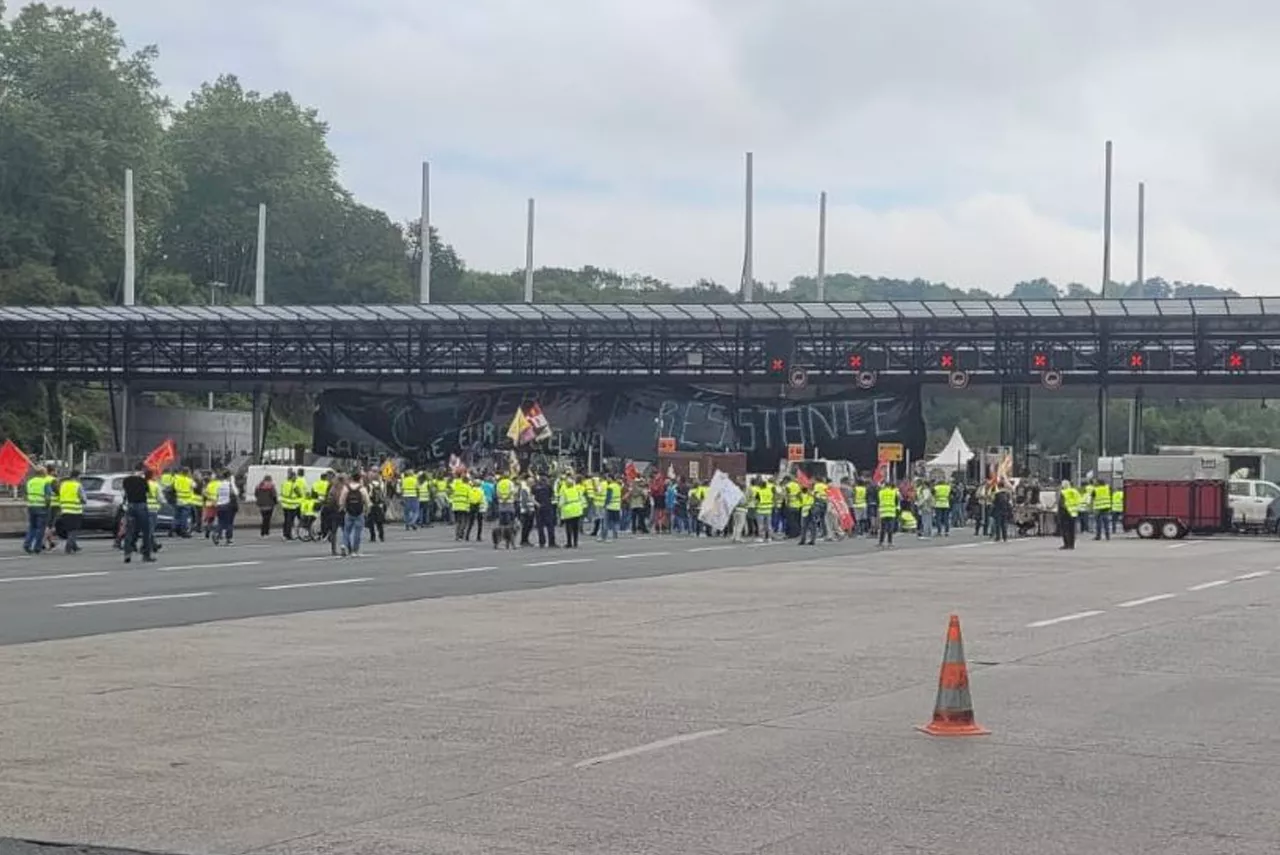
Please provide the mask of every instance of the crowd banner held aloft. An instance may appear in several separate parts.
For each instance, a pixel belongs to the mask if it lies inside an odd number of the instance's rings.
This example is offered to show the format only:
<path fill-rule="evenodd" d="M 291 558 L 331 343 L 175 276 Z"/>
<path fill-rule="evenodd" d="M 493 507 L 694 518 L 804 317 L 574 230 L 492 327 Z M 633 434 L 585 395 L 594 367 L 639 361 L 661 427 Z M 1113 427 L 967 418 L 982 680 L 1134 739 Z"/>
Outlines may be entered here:
<path fill-rule="evenodd" d="M 883 394 L 855 389 L 798 401 L 762 396 L 744 396 L 687 384 L 556 384 L 534 387 L 506 385 L 479 390 L 405 396 L 354 390 L 332 390 L 320 396 L 314 423 L 313 446 L 316 453 L 348 457 L 377 457 L 386 453 L 425 466 L 443 465 L 454 455 L 506 446 L 513 413 L 520 407 L 549 455 L 587 458 L 587 450 L 604 448 L 605 456 L 652 461 L 659 439 L 673 439 L 680 451 L 741 451 L 747 455 L 748 471 L 775 472 L 789 445 L 821 448 L 825 458 L 850 460 L 863 470 L 876 466 L 880 442 L 899 443 L 915 457 L 923 453 L 925 434 L 918 388 Z M 542 418 L 549 426 L 538 434 Z"/>
<path fill-rule="evenodd" d="M 728 527 L 734 508 L 745 498 L 742 490 L 723 472 L 717 471 L 710 481 L 698 515 L 699 521 L 707 525 L 714 531 L 720 531 Z"/>

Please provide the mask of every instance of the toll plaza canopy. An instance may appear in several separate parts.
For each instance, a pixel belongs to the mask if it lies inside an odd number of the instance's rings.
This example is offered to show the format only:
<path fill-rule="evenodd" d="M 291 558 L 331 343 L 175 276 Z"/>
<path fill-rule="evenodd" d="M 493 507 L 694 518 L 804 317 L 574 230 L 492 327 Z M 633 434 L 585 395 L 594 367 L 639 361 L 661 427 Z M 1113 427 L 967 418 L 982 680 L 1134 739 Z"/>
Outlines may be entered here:
<path fill-rule="evenodd" d="M 822 303 L 774 302 L 709 304 L 526 304 L 295 306 L 7 306 L 0 316 L 0 372 L 54 379 L 212 378 L 238 384 L 280 380 L 397 380 L 526 379 L 573 376 L 617 376 L 764 380 L 800 368 L 815 380 L 874 375 L 942 382 L 959 370 L 980 382 L 1019 379 L 1047 371 L 1101 378 L 1138 371 L 1154 383 L 1225 373 L 1273 381 L 1280 375 L 1280 298 L 1219 297 L 1163 300 L 979 300 Z"/>

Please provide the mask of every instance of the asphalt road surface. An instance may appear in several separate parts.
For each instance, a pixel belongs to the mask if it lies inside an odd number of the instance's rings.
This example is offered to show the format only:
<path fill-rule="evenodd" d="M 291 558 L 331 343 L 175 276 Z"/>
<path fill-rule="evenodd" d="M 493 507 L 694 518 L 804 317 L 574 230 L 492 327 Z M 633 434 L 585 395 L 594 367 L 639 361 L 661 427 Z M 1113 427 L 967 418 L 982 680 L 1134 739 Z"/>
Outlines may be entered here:
<path fill-rule="evenodd" d="M 129 565 L 99 545 L 81 557 L 0 561 L 0 743 L 0 835 L 195 855 L 865 855 L 1273 855 L 1280 850 L 1280 741 L 1273 724 L 1280 695 L 1280 556 L 1274 538 L 1091 542 L 1065 554 L 1046 538 L 996 545 L 966 533 L 879 552 L 869 544 L 758 546 L 664 537 L 587 545 L 578 553 L 459 547 L 441 533 L 398 534 L 367 560 L 327 560 L 315 545 L 174 543 L 158 565 Z M 918 734 L 933 706 L 948 615 L 961 615 L 976 717 L 992 735 L 951 741 Z"/>
<path fill-rule="evenodd" d="M 733 566 L 753 566 L 825 555 L 851 556 L 877 551 L 875 544 L 865 539 L 800 547 L 793 541 L 733 544 L 727 540 L 681 536 L 622 536 L 605 544 L 583 537 L 578 549 L 493 549 L 491 543 L 455 542 L 451 528 L 439 526 L 416 531 L 388 530 L 386 543 L 364 544 L 362 558 L 331 557 L 328 544 L 285 542 L 278 534 L 265 539 L 242 530 L 233 546 L 215 546 L 206 539 L 162 538 L 157 562 L 145 565 L 137 555 L 129 565 L 106 539 L 84 540 L 82 552 L 71 557 L 60 552 L 31 556 L 22 554 L 16 541 L 10 541 L 14 554 L 0 557 L 0 645 L 236 618 L 664 575 Z M 970 545 L 984 540 L 959 531 L 948 538 L 897 537 L 895 550 Z"/>

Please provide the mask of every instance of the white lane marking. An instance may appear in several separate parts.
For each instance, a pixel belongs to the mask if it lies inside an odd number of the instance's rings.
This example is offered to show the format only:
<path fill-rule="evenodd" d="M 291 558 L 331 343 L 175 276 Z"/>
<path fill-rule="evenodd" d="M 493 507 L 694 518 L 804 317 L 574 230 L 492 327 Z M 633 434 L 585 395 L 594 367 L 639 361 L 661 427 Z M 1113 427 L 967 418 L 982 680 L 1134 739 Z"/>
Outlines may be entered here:
<path fill-rule="evenodd" d="M 204 591 L 200 592 L 193 592 L 157 595 L 122 598 L 86 601 L 57 604 L 57 608 L 74 608 L 90 606 L 135 603 L 166 600 L 189 599 L 213 596 L 213 592 Z"/>
<path fill-rule="evenodd" d="M 489 567 L 477 567 L 445 570 L 427 571 L 409 574 L 409 577 L 425 577 L 455 575 L 493 571 L 499 568 L 490 565 Z"/>
<path fill-rule="evenodd" d="M 37 576 L 12 577 L 0 578 L 0 583 L 9 582 L 38 581 L 82 578 L 89 577 L 96 577 L 109 575 L 109 571 L 97 571 L 95 572 L 84 572 Z"/>
<path fill-rule="evenodd" d="M 1025 625 L 1029 628 L 1039 628 L 1100 615 L 1106 613 L 1101 610 L 1091 610 L 1034 622 Z"/>
<path fill-rule="evenodd" d="M 1175 598 L 1178 594 L 1170 593 L 1155 595 L 1128 601 L 1117 604 L 1115 608 L 1131 608 L 1143 605 Z"/>
<path fill-rule="evenodd" d="M 577 558 L 575 559 L 562 559 L 528 563 L 523 566 L 529 567 L 542 567 L 569 564 L 577 564 L 593 562 L 596 559 L 590 558 Z"/>
<path fill-rule="evenodd" d="M 974 548 L 986 545 L 988 545 L 983 543 L 968 543 L 964 544 L 957 544 L 941 547 L 945 549 L 957 549 Z"/>
<path fill-rule="evenodd" d="M 168 572 L 192 570 L 212 569 L 229 568 L 261 565 L 263 561 L 241 561 L 239 562 L 230 562 L 218 564 L 203 564 L 183 565 L 158 568 L 163 572 Z"/>
<path fill-rule="evenodd" d="M 647 557 L 658 557 L 670 555 L 670 552 L 660 551 L 656 551 L 654 552 L 646 552 L 625 554 L 614 556 L 615 559 L 624 560 Z"/>
<path fill-rule="evenodd" d="M 0 562 L 7 561 L 30 560 L 35 556 L 29 555 L 22 555 L 16 556 L 0 557 Z"/>
<path fill-rule="evenodd" d="M 1216 580 L 1188 587 L 1187 590 L 1193 592 L 1205 590 L 1229 584 L 1231 580 Z"/>
<path fill-rule="evenodd" d="M 675 736 L 581 761 L 574 764 L 574 768 L 579 769 L 586 768 L 612 761 L 650 752 L 664 748 L 726 733 L 727 729 L 720 728 Z"/>
<path fill-rule="evenodd" d="M 1168 545 L 1167 548 L 1170 549 L 1182 548 L 1192 544 L 1184 542 L 1183 543 L 1179 543 Z"/>
<path fill-rule="evenodd" d="M 269 586 L 262 586 L 260 590 L 271 591 L 291 590 L 295 589 L 341 585 L 347 585 L 373 581 L 373 577 L 359 577 L 355 578 L 319 581 L 313 582 L 293 583 Z"/>
<path fill-rule="evenodd" d="M 455 547 L 453 548 L 442 548 L 426 550 L 412 551 L 408 554 L 415 555 L 427 555 L 444 554 L 462 552 L 472 551 L 473 547 Z"/>
<path fill-rule="evenodd" d="M 718 546 L 696 547 L 685 550 L 689 553 L 695 553 L 735 549 L 737 547 L 733 545 L 716 545 Z"/>
<path fill-rule="evenodd" d="M 326 561 L 335 560 L 342 557 L 337 555 L 322 555 L 324 556 L 319 556 L 300 558 L 294 559 L 299 562 L 307 562 Z"/>
<path fill-rule="evenodd" d="M 1269 570 L 1263 570 L 1241 575 L 1234 577 L 1233 581 L 1243 581 L 1260 578 L 1270 575 L 1273 572 Z"/>

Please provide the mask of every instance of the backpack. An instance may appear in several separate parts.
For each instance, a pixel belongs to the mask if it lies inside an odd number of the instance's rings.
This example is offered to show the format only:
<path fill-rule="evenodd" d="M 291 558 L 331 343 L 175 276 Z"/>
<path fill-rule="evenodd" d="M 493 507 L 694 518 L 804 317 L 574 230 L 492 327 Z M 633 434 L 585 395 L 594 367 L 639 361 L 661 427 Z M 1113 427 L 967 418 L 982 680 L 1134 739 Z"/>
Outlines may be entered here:
<path fill-rule="evenodd" d="M 363 515 L 365 508 L 365 502 L 363 494 L 357 488 L 349 488 L 346 497 L 344 511 L 349 516 L 359 516 Z"/>

